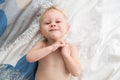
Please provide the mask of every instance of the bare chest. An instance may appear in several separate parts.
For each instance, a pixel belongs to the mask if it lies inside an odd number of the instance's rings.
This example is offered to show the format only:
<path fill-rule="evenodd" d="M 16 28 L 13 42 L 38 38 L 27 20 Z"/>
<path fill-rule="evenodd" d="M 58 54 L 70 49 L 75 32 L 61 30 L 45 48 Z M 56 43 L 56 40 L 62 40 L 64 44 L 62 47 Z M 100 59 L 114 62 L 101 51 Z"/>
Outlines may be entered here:
<path fill-rule="evenodd" d="M 62 56 L 60 52 L 59 51 L 55 51 L 57 52 L 54 52 L 50 54 L 45 57 L 40 61 L 39 60 L 39 64 L 37 72 L 36 77 L 40 79 L 37 80 L 70 80 L 70 76 L 68 70 L 67 70 Z"/>
<path fill-rule="evenodd" d="M 48 55 L 42 59 L 41 58 L 40 64 L 46 66 L 53 67 L 56 66 L 54 67 L 60 66 L 64 66 L 64 61 L 62 56 L 60 52 L 61 51 L 57 51 L 53 52 Z"/>

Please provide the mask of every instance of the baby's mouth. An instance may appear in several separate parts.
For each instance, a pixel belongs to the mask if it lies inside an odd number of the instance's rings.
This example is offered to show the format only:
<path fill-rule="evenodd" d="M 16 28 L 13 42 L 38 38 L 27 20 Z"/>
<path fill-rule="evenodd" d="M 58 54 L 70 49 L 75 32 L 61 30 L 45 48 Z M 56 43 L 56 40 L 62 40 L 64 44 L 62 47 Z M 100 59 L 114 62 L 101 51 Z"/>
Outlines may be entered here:
<path fill-rule="evenodd" d="M 58 31 L 60 29 L 50 29 L 50 31 Z"/>

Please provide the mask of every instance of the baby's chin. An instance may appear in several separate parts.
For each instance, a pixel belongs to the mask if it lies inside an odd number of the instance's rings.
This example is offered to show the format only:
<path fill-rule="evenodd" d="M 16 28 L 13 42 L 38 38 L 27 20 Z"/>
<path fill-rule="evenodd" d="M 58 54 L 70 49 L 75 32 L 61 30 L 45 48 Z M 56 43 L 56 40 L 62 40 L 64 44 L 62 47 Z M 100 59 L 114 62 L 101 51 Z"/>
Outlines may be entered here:
<path fill-rule="evenodd" d="M 53 34 L 48 38 L 50 38 L 55 41 L 57 41 L 65 39 L 65 35 L 63 34 L 59 34 L 55 33 L 57 34 Z"/>
<path fill-rule="evenodd" d="M 52 40 L 57 41 L 64 40 L 66 38 L 62 37 L 55 37 L 53 38 L 52 39 Z"/>

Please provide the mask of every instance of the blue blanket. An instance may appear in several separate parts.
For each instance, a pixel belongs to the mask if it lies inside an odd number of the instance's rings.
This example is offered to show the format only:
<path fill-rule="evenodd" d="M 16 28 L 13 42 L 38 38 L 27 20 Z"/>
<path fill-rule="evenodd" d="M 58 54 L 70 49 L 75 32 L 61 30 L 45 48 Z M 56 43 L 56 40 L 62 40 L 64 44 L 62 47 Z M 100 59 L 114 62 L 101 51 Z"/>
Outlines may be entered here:
<path fill-rule="evenodd" d="M 1 64 L 0 67 L 0 80 L 27 80 L 25 79 L 30 80 L 34 80 L 35 79 L 35 75 L 37 68 L 37 62 L 31 63 L 27 62 L 26 59 L 26 55 L 22 57 L 18 62 L 14 68 L 12 65 L 8 64 Z"/>

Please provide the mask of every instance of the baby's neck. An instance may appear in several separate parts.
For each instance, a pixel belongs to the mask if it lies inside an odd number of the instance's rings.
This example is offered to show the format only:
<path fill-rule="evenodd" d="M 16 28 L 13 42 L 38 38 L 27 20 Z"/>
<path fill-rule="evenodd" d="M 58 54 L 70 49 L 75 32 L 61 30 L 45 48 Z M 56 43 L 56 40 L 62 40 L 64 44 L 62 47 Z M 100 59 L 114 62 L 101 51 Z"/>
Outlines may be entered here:
<path fill-rule="evenodd" d="M 63 40 L 64 39 L 53 40 L 47 39 L 47 44 L 50 45 L 57 41 Z"/>
<path fill-rule="evenodd" d="M 48 41 L 46 42 L 48 46 L 49 45 L 50 45 L 54 43 L 55 41 L 46 40 Z"/>

